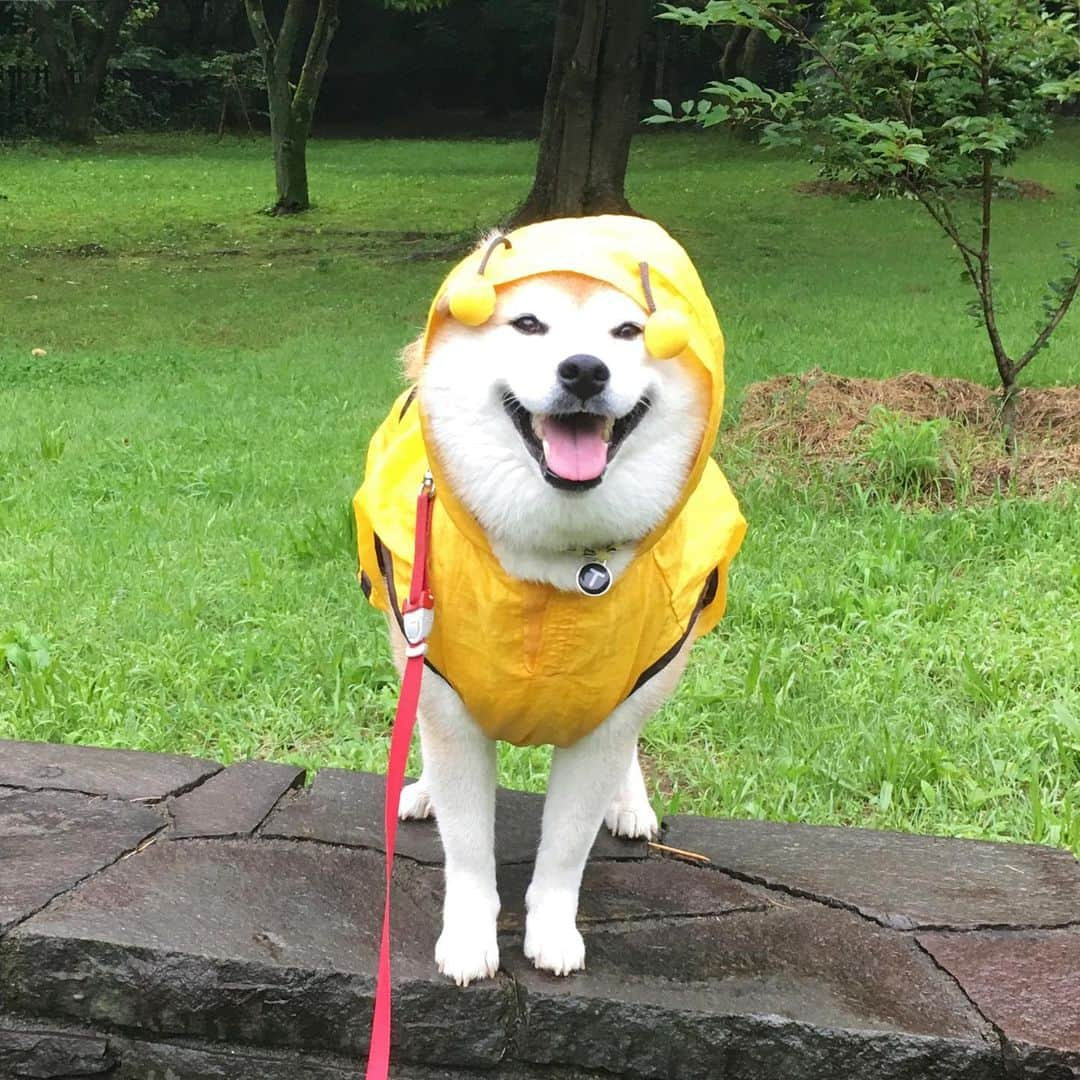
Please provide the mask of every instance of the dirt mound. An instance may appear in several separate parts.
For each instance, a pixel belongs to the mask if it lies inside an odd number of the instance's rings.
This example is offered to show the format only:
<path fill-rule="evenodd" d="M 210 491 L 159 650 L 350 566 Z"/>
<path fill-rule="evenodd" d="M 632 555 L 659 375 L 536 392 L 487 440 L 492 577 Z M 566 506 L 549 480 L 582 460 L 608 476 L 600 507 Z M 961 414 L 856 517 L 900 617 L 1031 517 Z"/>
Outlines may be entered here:
<path fill-rule="evenodd" d="M 1018 407 L 1019 458 L 1006 456 L 999 426 L 1000 396 L 989 388 L 960 379 L 935 377 L 914 371 L 884 380 L 836 376 L 816 369 L 799 376 L 781 376 L 749 386 L 734 435 L 751 439 L 758 448 L 794 452 L 811 461 L 853 462 L 862 459 L 868 436 L 875 427 L 875 405 L 915 422 L 940 419 L 950 420 L 951 436 L 945 438 L 951 460 L 963 459 L 973 492 L 987 492 L 1009 486 L 1024 494 L 1045 493 L 1064 481 L 1080 482 L 1080 387 L 1031 388 L 1023 390 Z"/>
<path fill-rule="evenodd" d="M 1020 178 L 1004 177 L 999 185 L 999 192 L 1006 195 L 1010 194 L 1021 199 L 1032 199 L 1038 201 L 1044 201 L 1054 197 L 1055 193 L 1052 189 L 1035 180 Z"/>

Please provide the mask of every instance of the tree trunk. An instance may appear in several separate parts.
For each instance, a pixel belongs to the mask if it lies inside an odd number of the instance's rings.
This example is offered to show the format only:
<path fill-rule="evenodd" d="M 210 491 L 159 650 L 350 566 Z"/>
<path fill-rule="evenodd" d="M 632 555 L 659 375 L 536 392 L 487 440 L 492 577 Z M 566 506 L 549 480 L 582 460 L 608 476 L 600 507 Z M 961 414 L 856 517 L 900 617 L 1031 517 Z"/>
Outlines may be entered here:
<path fill-rule="evenodd" d="M 50 100 L 55 113 L 61 119 L 60 134 L 65 141 L 87 144 L 93 141 L 92 122 L 99 92 L 106 76 L 108 61 L 118 42 L 121 29 L 132 0 L 107 0 L 100 28 L 94 30 L 83 40 L 75 39 L 74 48 L 84 53 L 85 66 L 80 72 L 79 57 L 65 56 L 57 37 L 53 9 L 36 4 L 30 11 L 36 34 L 38 47 L 48 64 Z"/>
<path fill-rule="evenodd" d="M 274 65 L 263 63 L 266 77 L 271 139 L 275 171 L 276 201 L 271 210 L 275 213 L 294 213 L 308 208 L 309 204 L 306 169 L 306 138 L 298 146 L 290 133 L 291 111 L 291 92 L 287 70 L 281 76 L 274 69 Z"/>
<path fill-rule="evenodd" d="M 88 145 L 94 142 L 92 127 L 93 108 L 96 95 L 84 81 L 74 87 L 75 92 L 65 97 L 60 104 L 62 120 L 60 135 L 63 140 L 75 144 Z"/>
<path fill-rule="evenodd" d="M 272 212 L 279 215 L 293 214 L 308 209 L 310 205 L 306 161 L 307 131 L 301 129 L 289 119 L 283 131 L 272 132 L 275 166 L 277 200 Z"/>
<path fill-rule="evenodd" d="M 251 29 L 262 58 L 267 90 L 277 196 L 271 212 L 278 215 L 294 214 L 310 207 L 306 162 L 306 149 L 315 106 L 327 66 L 328 50 L 339 22 L 339 0 L 319 0 L 314 24 L 299 78 L 293 90 L 290 81 L 292 57 L 299 31 L 304 0 L 289 0 L 277 36 L 270 34 L 261 0 L 245 0 L 245 7 Z"/>
<path fill-rule="evenodd" d="M 31 16 L 35 30 L 38 49 L 46 60 L 48 71 L 48 90 L 50 106 L 54 116 L 59 119 L 59 135 L 65 141 L 84 144 L 92 142 L 89 111 L 85 107 L 86 89 L 77 85 L 74 74 L 58 43 L 52 10 L 44 7 L 34 7 Z"/>
<path fill-rule="evenodd" d="M 512 214 L 511 223 L 517 225 L 554 217 L 609 213 L 634 213 L 623 193 L 631 137 L 639 119 L 639 97 L 643 72 L 642 45 L 652 5 L 651 0 L 560 0 L 533 187 L 524 203 Z"/>
<path fill-rule="evenodd" d="M 674 31 L 663 21 L 657 20 L 655 24 L 655 56 L 653 72 L 653 98 L 668 98 L 666 81 L 669 51 Z"/>
<path fill-rule="evenodd" d="M 730 36 L 727 40 L 720 63 L 721 76 L 725 80 L 730 80 L 742 74 L 741 65 L 741 60 L 750 31 L 748 27 L 734 27 Z"/>

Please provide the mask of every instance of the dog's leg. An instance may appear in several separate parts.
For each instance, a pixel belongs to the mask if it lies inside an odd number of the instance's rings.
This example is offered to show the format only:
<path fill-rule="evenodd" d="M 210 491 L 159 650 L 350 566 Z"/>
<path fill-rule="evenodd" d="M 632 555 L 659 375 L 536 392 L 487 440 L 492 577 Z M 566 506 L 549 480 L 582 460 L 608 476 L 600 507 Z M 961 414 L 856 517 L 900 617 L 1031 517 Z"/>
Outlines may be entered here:
<path fill-rule="evenodd" d="M 430 780 L 427 768 L 422 765 L 420 777 L 414 783 L 404 786 L 399 797 L 398 816 L 400 820 L 422 820 L 433 816 L 430 791 Z M 426 762 L 427 756 L 424 751 L 423 726 L 418 724 L 422 762 Z M 398 650 L 394 650 L 396 659 Z M 404 658 L 402 653 L 401 661 L 403 664 Z"/>
<path fill-rule="evenodd" d="M 499 962 L 496 928 L 500 905 L 497 892 L 494 853 L 494 813 L 496 774 L 496 745 L 479 731 L 449 687 L 442 685 L 441 700 L 436 714 L 428 710 L 421 717 L 425 757 L 425 776 L 445 855 L 445 893 L 442 931 L 436 945 L 435 958 L 439 970 L 461 985 L 496 974 Z"/>
<path fill-rule="evenodd" d="M 646 721 L 672 692 L 685 667 L 690 647 L 689 642 L 663 671 L 619 706 L 598 728 L 568 748 L 555 748 L 543 814 L 542 835 L 532 880 L 526 895 L 525 955 L 539 968 L 563 975 L 584 967 L 585 944 L 576 926 L 578 894 L 586 860 L 608 809 L 635 772 L 642 799 L 648 804 L 636 756 L 637 738 Z"/>
<path fill-rule="evenodd" d="M 429 818 L 432 814 L 429 777 L 426 767 L 422 767 L 420 776 L 417 781 L 404 787 L 399 797 L 398 808 L 398 819 L 403 820 L 417 820 Z M 391 646 L 392 658 L 398 671 L 399 677 L 403 677 L 405 665 L 405 650 L 402 637 L 394 619 L 387 616 L 388 635 Z M 423 733 L 422 728 L 419 732 L 421 747 L 421 760 L 426 763 L 427 758 L 423 744 Z"/>
<path fill-rule="evenodd" d="M 640 766 L 638 751 L 636 745 L 631 756 L 629 769 L 623 777 L 613 800 L 605 812 L 604 821 L 606 826 L 613 835 L 627 838 L 654 839 L 659 833 L 659 823 L 650 801 Z"/>
<path fill-rule="evenodd" d="M 415 787 L 415 805 L 426 799 L 436 818 L 445 858 L 445 892 L 442 931 L 436 945 L 435 958 L 438 969 L 460 985 L 497 974 L 499 960 L 496 925 L 500 907 L 497 891 L 494 852 L 494 817 L 496 774 L 496 743 L 488 739 L 471 719 L 457 694 L 440 678 L 428 671 L 423 681 L 418 721 L 424 762 L 420 781 L 404 790 L 398 811 L 401 816 L 405 796 Z M 393 651 L 399 666 L 403 660 L 403 647 L 395 626 L 391 634 Z"/>
<path fill-rule="evenodd" d="M 494 813 L 496 774 L 496 745 L 479 731 L 449 687 L 442 683 L 437 712 L 426 711 L 420 718 L 426 757 L 424 773 L 445 854 L 445 893 L 442 931 L 436 945 L 435 958 L 439 970 L 461 985 L 496 974 L 499 962 L 496 925 L 500 905 L 497 892 L 494 853 Z"/>
<path fill-rule="evenodd" d="M 584 966 L 585 944 L 576 926 L 578 894 L 585 863 L 607 808 L 617 790 L 626 763 L 635 747 L 641 717 L 618 717 L 618 709 L 603 725 L 570 747 L 554 749 L 548 789 L 543 811 L 542 832 L 533 877 L 526 896 L 525 954 L 538 968 L 565 975 Z"/>
<path fill-rule="evenodd" d="M 432 814 L 432 808 L 430 792 L 430 781 L 427 774 L 427 770 L 423 768 L 421 775 L 417 781 L 404 787 L 399 798 L 398 817 L 402 820 L 420 820 L 429 818 Z"/>

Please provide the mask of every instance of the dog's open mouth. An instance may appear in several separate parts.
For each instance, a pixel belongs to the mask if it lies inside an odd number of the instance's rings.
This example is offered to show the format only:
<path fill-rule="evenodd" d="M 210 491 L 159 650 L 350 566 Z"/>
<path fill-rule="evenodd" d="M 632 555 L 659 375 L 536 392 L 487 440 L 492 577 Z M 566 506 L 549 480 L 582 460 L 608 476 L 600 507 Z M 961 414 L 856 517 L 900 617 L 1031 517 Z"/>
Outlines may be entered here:
<path fill-rule="evenodd" d="M 505 410 L 521 436 L 526 447 L 540 466 L 544 479 L 555 487 L 572 490 L 588 489 L 600 483 L 608 465 L 621 445 L 646 414 L 651 404 L 648 396 L 643 396 L 630 412 L 619 418 L 586 412 L 559 414 L 530 413 L 511 392 L 505 391 L 502 399 Z"/>

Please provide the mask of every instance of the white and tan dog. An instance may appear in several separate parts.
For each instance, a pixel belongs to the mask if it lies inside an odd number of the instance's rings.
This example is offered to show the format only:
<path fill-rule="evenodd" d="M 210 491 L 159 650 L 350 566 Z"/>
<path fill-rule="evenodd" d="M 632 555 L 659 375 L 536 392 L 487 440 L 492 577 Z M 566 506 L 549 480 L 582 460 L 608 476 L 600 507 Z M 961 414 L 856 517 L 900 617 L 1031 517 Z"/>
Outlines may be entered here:
<path fill-rule="evenodd" d="M 495 973 L 499 963 L 496 924 L 499 911 L 494 855 L 495 740 L 555 744 L 536 863 L 526 899 L 525 953 L 539 968 L 562 975 L 584 967 L 585 947 L 576 920 L 579 887 L 589 851 L 602 822 L 619 837 L 652 837 L 658 829 L 637 757 L 638 733 L 677 684 L 694 638 L 714 626 L 723 609 L 727 568 L 745 528 L 734 499 L 710 456 L 722 402 L 722 341 L 714 315 L 686 253 L 655 224 L 637 219 L 611 217 L 542 223 L 490 241 L 451 273 L 433 304 L 426 333 L 405 355 L 414 388 L 400 399 L 372 443 L 365 482 L 356 499 L 362 578 L 372 601 L 389 613 L 395 659 L 403 667 L 405 646 L 399 602 L 410 577 L 412 507 L 425 470 L 434 473 L 437 498 L 429 570 L 438 610 L 419 709 L 423 773 L 401 796 L 401 818 L 435 816 L 445 852 L 445 915 L 435 954 L 439 969 L 462 985 Z"/>

